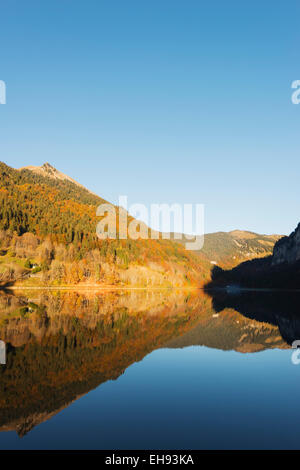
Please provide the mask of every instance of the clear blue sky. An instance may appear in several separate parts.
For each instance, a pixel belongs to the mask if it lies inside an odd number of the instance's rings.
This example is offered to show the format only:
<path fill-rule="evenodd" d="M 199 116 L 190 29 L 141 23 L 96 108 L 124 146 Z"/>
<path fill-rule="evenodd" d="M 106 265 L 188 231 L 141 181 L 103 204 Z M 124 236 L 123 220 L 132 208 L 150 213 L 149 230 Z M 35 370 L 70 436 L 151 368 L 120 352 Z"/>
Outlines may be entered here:
<path fill-rule="evenodd" d="M 279 2 L 264 1 L 124 0 L 115 1 L 89 0 L 11 0 L 1 4 L 0 45 L 1 49 L 0 78 L 7 84 L 7 105 L 0 105 L 0 159 L 12 166 L 39 165 L 47 161 L 108 200 L 117 202 L 119 193 L 128 195 L 129 203 L 204 203 L 206 207 L 206 231 L 229 230 L 237 228 L 266 233 L 289 233 L 300 220 L 300 154 L 300 107 L 291 103 L 291 82 L 300 78 L 300 56 L 299 1 Z"/>

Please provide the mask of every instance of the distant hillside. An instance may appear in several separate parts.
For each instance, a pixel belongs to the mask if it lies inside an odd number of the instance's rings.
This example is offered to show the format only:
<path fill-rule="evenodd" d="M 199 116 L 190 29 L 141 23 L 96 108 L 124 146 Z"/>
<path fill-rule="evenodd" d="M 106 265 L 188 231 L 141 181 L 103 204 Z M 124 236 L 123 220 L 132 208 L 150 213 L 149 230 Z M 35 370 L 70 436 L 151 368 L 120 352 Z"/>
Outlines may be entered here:
<path fill-rule="evenodd" d="M 212 261 L 216 261 L 218 265 L 227 266 L 231 266 L 235 265 L 240 261 L 257 257 L 263 257 L 268 255 L 272 252 L 275 242 L 282 237 L 279 235 L 260 235 L 255 233 L 244 231 L 240 231 L 236 230 L 231 232 L 219 232 L 205 235 L 205 244 L 202 251 L 204 255 Z"/>
<path fill-rule="evenodd" d="M 283 237 L 278 240 L 271 255 L 264 258 L 256 258 L 242 263 L 229 270 L 225 270 L 220 267 L 216 267 L 212 276 L 212 280 L 207 287 L 224 286 L 232 284 L 238 285 L 242 287 L 259 288 L 296 289 L 300 289 L 300 223 L 296 230 L 288 237 Z"/>
<path fill-rule="evenodd" d="M 223 268 L 231 268 L 243 261 L 260 257 L 265 257 L 272 254 L 274 245 L 282 236 L 280 235 L 262 235 L 247 231 L 236 230 L 229 232 L 220 232 L 205 234 L 203 249 L 198 253 L 212 265 L 217 265 Z"/>

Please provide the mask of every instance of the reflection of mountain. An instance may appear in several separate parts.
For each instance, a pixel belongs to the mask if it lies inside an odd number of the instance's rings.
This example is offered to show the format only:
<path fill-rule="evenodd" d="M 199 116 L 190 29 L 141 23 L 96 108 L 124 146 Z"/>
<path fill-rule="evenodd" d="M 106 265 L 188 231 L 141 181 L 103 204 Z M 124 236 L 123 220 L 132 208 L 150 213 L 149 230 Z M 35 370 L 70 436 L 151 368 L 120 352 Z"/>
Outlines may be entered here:
<path fill-rule="evenodd" d="M 228 350 L 233 350 L 244 353 L 258 352 L 266 349 L 277 348 L 284 348 L 287 346 L 280 335 L 277 328 L 267 323 L 260 323 L 256 321 L 250 321 L 232 309 L 225 309 L 220 316 L 215 313 L 209 312 L 209 315 L 204 315 L 196 326 L 196 327 L 181 336 L 174 338 L 165 345 L 171 348 L 181 348 L 189 346 L 199 345 L 217 349 Z"/>
<path fill-rule="evenodd" d="M 202 344 L 210 347 L 249 352 L 275 347 L 286 347 L 279 334 L 276 326 L 247 319 L 233 310 L 228 310 L 217 317 L 212 306 L 211 297 L 193 290 L 189 293 L 173 291 L 132 291 L 128 293 L 110 293 L 104 294 L 64 292 L 50 293 L 36 291 L 28 297 L 22 295 L 17 297 L 4 294 L 0 296 L 0 339 L 7 343 L 7 364 L 0 367 L 0 427 L 2 431 L 14 429 L 22 436 L 34 426 L 47 419 L 87 392 L 108 380 L 115 380 L 133 363 L 141 360 L 153 350 L 162 347 L 181 347 L 193 344 Z"/>
<path fill-rule="evenodd" d="M 127 295 L 81 295 L 73 293 L 42 294 L 40 298 L 31 298 L 31 303 L 23 297 L 1 296 L 1 304 L 8 306 L 1 314 L 0 338 L 7 343 L 7 365 L 0 367 L 0 425 L 2 430 L 15 429 L 22 435 L 33 426 L 67 405 L 79 396 L 89 391 L 105 381 L 118 378 L 130 364 L 141 360 L 146 354 L 161 346 L 170 339 L 193 327 L 197 321 L 197 312 L 205 307 L 205 299 L 179 292 L 175 293 L 132 292 Z"/>
<path fill-rule="evenodd" d="M 289 345 L 295 340 L 300 338 L 300 292 L 291 292 L 285 293 L 278 291 L 243 291 L 238 295 L 229 295 L 224 289 L 207 291 L 213 300 L 213 306 L 216 312 L 221 312 L 225 309 L 231 308 L 241 313 L 244 317 L 271 325 L 277 326 L 282 337 Z"/>

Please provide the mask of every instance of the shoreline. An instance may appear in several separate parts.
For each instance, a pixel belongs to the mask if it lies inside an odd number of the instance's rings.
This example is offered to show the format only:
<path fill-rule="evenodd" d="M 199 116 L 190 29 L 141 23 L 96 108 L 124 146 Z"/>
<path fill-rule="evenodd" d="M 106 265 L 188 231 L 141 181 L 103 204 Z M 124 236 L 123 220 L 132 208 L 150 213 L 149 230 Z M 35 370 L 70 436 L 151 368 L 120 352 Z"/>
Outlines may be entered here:
<path fill-rule="evenodd" d="M 205 288 L 194 286 L 196 287 L 178 287 L 174 286 L 168 287 L 128 287 L 124 286 L 120 287 L 116 286 L 97 286 L 92 285 L 88 286 L 31 286 L 9 286 L 0 288 L 0 290 L 40 290 L 56 290 L 54 291 L 63 290 L 79 290 L 77 289 L 84 290 L 106 291 L 125 290 L 202 290 Z"/>
<path fill-rule="evenodd" d="M 209 291 L 221 291 L 230 296 L 237 296 L 247 292 L 280 292 L 284 293 L 293 292 L 300 292 L 300 289 L 276 288 L 241 288 L 237 293 L 228 292 L 225 287 L 210 287 L 210 288 L 195 286 L 188 286 L 178 287 L 174 286 L 166 287 L 143 287 L 137 286 L 133 287 L 121 286 L 117 286 L 77 285 L 72 285 L 70 286 L 14 286 L 0 287 L 0 291 L 34 290 L 65 291 L 87 290 L 92 291 L 133 291 L 137 290 L 158 291 L 167 290 L 171 291 L 176 290 L 195 291 L 196 290 L 208 292 Z"/>

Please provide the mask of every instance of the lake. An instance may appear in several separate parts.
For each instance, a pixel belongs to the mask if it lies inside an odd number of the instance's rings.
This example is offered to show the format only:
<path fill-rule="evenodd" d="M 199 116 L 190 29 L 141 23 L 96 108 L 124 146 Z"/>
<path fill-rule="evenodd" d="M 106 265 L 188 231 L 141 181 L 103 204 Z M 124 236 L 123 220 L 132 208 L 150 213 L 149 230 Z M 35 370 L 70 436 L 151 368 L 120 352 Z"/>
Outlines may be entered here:
<path fill-rule="evenodd" d="M 180 290 L 99 292 L 89 291 L 25 291 L 0 293 L 0 339 L 5 348 L 4 364 L 0 364 L 0 449 L 296 449 L 300 448 L 298 429 L 300 406 L 297 392 L 300 381 L 300 366 L 292 363 L 292 342 L 300 338 L 300 293 L 246 292 L 236 295 L 229 295 L 223 291 Z"/>

